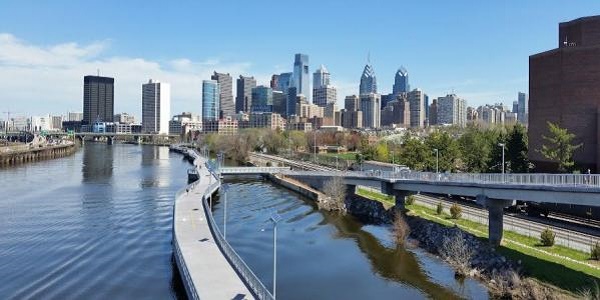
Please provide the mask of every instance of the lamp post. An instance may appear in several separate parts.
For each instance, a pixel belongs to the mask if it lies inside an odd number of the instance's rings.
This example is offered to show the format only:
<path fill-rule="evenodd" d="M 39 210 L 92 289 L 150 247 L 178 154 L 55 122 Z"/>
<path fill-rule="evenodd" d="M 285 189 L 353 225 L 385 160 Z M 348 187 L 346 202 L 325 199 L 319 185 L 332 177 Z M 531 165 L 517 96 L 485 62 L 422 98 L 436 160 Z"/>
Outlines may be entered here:
<path fill-rule="evenodd" d="M 226 235 L 227 231 L 226 227 L 227 217 L 227 191 L 229 190 L 229 186 L 227 185 L 222 185 L 221 188 L 223 192 L 224 198 L 224 206 L 223 225 L 223 236 L 226 241 Z"/>
<path fill-rule="evenodd" d="M 316 136 L 316 131 L 313 132 L 313 133 L 314 155 L 313 159 L 316 163 L 317 159 L 316 161 L 317 144 L 316 139 L 317 141 Z"/>
<path fill-rule="evenodd" d="M 273 298 L 276 299 L 276 278 L 277 278 L 276 274 L 277 266 L 276 268 L 277 256 L 277 250 L 276 246 L 277 246 L 276 242 L 277 238 L 277 226 L 278 222 L 282 219 L 280 215 L 276 213 L 273 213 L 270 218 L 270 221 L 272 221 L 274 225 L 273 234 Z"/>
<path fill-rule="evenodd" d="M 505 167 L 505 143 L 499 143 L 498 146 L 502 147 L 502 171 L 503 179 L 504 181 Z"/>
<path fill-rule="evenodd" d="M 436 173 L 439 173 L 439 149 L 435 148 L 437 149 L 433 149 L 433 150 L 436 154 Z"/>

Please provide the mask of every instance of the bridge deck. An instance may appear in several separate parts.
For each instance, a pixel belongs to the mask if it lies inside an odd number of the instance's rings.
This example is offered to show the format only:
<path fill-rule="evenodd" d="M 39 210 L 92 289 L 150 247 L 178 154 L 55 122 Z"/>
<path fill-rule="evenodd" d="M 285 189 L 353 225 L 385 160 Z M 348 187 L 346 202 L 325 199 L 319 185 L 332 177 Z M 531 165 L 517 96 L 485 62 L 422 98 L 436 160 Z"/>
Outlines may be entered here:
<path fill-rule="evenodd" d="M 234 269 L 224 256 L 215 241 L 210 229 L 204 210 L 202 197 L 209 186 L 210 174 L 206 168 L 199 168 L 200 181 L 189 192 L 185 192 L 176 200 L 174 225 L 174 235 L 181 254 L 182 264 L 186 271 L 181 272 L 184 281 L 190 281 L 200 299 L 253 299 L 252 295 Z M 196 165 L 203 165 L 201 158 L 197 158 Z M 212 182 L 216 182 L 213 177 Z"/>

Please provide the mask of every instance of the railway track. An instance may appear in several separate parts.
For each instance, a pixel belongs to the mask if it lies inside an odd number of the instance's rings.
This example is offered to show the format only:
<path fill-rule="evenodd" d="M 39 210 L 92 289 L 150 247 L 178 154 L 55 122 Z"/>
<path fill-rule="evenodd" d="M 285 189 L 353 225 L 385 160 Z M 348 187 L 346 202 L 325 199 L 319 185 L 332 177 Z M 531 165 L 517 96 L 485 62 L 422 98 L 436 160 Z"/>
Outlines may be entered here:
<path fill-rule="evenodd" d="M 324 166 L 313 163 L 302 161 L 291 160 L 277 156 L 259 153 L 250 153 L 250 157 L 269 160 L 275 162 L 284 164 L 295 168 L 310 171 L 336 171 L 336 169 L 329 167 Z"/>

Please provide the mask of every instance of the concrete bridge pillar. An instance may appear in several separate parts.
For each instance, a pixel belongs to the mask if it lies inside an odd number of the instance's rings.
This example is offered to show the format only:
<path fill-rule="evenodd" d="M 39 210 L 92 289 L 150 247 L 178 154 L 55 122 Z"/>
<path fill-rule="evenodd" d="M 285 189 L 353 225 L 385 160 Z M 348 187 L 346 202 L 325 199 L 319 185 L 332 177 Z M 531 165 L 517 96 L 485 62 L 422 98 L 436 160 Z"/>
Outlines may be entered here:
<path fill-rule="evenodd" d="M 107 136 L 107 144 L 109 145 L 113 145 L 114 141 L 114 138 L 116 137 L 112 136 Z"/>
<path fill-rule="evenodd" d="M 395 200 L 395 209 L 400 211 L 404 211 L 405 209 L 405 201 L 407 196 L 415 194 L 415 192 L 402 190 L 398 190 L 394 189 L 393 184 L 394 183 L 382 182 L 382 192 L 388 195 L 390 195 L 394 196 Z"/>
<path fill-rule="evenodd" d="M 514 200 L 496 199 L 491 199 L 484 195 L 478 195 L 476 199 L 478 204 L 482 205 L 488 209 L 488 229 L 489 241 L 491 245 L 496 246 L 500 245 L 503 235 L 503 217 L 504 213 L 503 209 L 510 206 L 514 204 Z"/>

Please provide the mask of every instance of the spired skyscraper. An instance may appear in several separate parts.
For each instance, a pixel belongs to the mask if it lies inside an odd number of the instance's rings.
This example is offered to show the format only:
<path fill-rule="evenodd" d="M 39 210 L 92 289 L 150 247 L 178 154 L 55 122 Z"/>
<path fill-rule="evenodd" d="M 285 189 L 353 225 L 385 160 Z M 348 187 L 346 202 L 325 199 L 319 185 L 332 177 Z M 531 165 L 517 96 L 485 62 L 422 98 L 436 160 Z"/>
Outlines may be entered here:
<path fill-rule="evenodd" d="M 215 71 L 213 75 L 211 76 L 211 80 L 215 80 L 219 83 L 220 93 L 219 97 L 220 99 L 220 119 L 228 116 L 234 116 L 236 112 L 235 111 L 235 105 L 233 101 L 232 84 L 232 77 L 227 73 L 219 73 Z"/>
<path fill-rule="evenodd" d="M 114 78 L 88 75 L 84 77 L 83 113 L 83 125 L 90 125 L 97 121 L 104 122 L 113 122 L 114 114 Z"/>
<path fill-rule="evenodd" d="M 402 66 L 396 71 L 392 94 L 397 95 L 401 93 L 408 93 L 410 90 L 408 74 L 407 70 Z"/>
<path fill-rule="evenodd" d="M 142 85 L 142 130 L 144 133 L 148 133 L 169 134 L 170 107 L 170 85 L 167 83 L 163 83 L 150 79 L 148 83 Z"/>
<path fill-rule="evenodd" d="M 220 107 L 219 108 L 220 103 L 219 99 L 220 93 L 219 83 L 215 80 L 203 80 L 202 101 L 202 121 L 213 121 L 219 119 Z"/>
<path fill-rule="evenodd" d="M 359 93 L 360 95 L 367 94 L 372 94 L 370 93 L 376 94 L 377 92 L 377 86 L 375 73 L 373 68 L 369 61 L 365 66 L 365 67 L 362 74 L 360 82 Z"/>
<path fill-rule="evenodd" d="M 308 101 L 310 101 L 311 93 L 310 84 L 309 61 L 308 55 L 304 54 L 295 54 L 295 59 L 294 64 L 293 75 L 294 85 L 297 89 L 297 93 L 305 96 Z"/>

